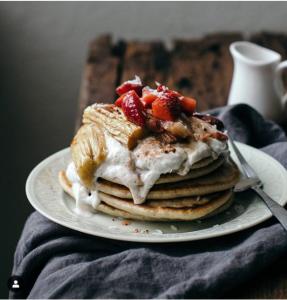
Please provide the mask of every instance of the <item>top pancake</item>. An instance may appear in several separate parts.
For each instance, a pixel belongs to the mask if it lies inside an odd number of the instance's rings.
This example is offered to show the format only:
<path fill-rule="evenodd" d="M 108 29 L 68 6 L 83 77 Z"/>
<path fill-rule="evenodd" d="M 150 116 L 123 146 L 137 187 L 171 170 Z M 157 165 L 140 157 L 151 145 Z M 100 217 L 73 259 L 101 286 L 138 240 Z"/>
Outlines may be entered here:
<path fill-rule="evenodd" d="M 239 179 L 239 171 L 234 162 L 231 159 L 227 161 L 213 172 L 201 177 L 167 184 L 160 184 L 156 185 L 152 188 L 147 196 L 147 199 L 172 199 L 191 196 L 197 196 L 204 195 L 230 189 L 236 184 Z M 132 195 L 128 188 L 122 185 L 111 182 L 100 178 L 97 187 L 99 191 L 124 199 L 132 199 Z"/>
<path fill-rule="evenodd" d="M 164 174 L 159 178 L 155 184 L 169 183 L 181 181 L 199 177 L 203 176 L 212 172 L 222 165 L 226 159 L 223 154 L 216 159 L 215 160 L 211 157 L 206 158 L 198 162 L 193 165 L 190 171 L 187 175 L 183 176 L 173 173 L 168 174 Z"/>

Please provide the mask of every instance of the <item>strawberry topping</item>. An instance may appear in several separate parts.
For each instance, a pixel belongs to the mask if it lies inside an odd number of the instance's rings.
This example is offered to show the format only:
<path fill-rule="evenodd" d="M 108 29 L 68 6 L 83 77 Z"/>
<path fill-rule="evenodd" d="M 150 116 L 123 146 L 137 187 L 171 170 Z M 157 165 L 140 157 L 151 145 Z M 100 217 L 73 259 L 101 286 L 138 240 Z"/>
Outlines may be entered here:
<path fill-rule="evenodd" d="M 149 108 L 150 107 L 151 107 L 152 102 L 157 99 L 157 97 L 156 93 L 153 92 L 155 91 L 147 87 L 144 87 L 142 91 L 142 95 L 141 99 L 144 106 L 145 107 Z"/>
<path fill-rule="evenodd" d="M 115 102 L 115 105 L 119 107 L 123 106 L 122 105 L 123 97 L 124 99 L 125 94 L 121 95 Z"/>
<path fill-rule="evenodd" d="M 182 109 L 187 115 L 191 115 L 195 112 L 196 106 L 196 100 L 192 98 L 188 97 L 181 97 L 180 102 L 180 106 L 181 104 Z"/>
<path fill-rule="evenodd" d="M 115 105 L 122 108 L 122 110 L 128 120 L 133 123 L 157 134 L 172 136 L 175 140 L 188 138 L 194 135 L 189 124 L 191 119 L 190 116 L 200 119 L 212 125 L 216 125 L 217 129 L 213 132 L 204 133 L 201 139 L 207 139 L 210 137 L 220 140 L 224 140 L 228 137 L 223 133 L 219 131 L 224 129 L 222 123 L 214 117 L 208 115 L 196 113 L 196 99 L 189 97 L 185 97 L 178 92 L 170 89 L 162 84 L 156 82 L 156 88 L 154 89 L 143 85 L 139 77 L 137 75 L 134 80 L 130 80 L 125 82 L 116 89 L 119 98 L 115 101 Z"/>
<path fill-rule="evenodd" d="M 118 87 L 116 89 L 116 93 L 120 96 L 128 92 L 129 91 L 134 90 L 140 97 L 142 93 L 142 91 L 143 85 L 139 77 L 137 75 L 134 80 L 127 81 L 122 84 Z"/>
<path fill-rule="evenodd" d="M 139 97 L 135 91 L 131 90 L 123 95 L 122 101 L 121 103 L 121 107 L 125 115 L 130 122 L 132 122 L 137 125 L 143 127 L 145 124 L 145 119 L 144 108 L 142 103 Z"/>
<path fill-rule="evenodd" d="M 179 116 L 180 112 L 180 107 L 178 99 L 175 97 L 165 95 L 161 97 L 156 99 L 152 104 L 152 112 L 153 116 L 161 120 L 169 121 L 173 121 Z"/>

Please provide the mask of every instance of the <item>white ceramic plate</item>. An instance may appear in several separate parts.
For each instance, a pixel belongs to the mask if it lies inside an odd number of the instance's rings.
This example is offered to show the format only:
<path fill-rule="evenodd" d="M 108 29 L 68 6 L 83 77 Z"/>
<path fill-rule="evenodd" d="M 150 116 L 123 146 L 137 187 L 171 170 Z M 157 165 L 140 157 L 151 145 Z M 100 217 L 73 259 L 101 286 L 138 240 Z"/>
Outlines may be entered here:
<path fill-rule="evenodd" d="M 265 205 L 256 195 L 251 192 L 236 194 L 234 203 L 231 208 L 224 212 L 207 220 L 188 222 L 168 222 L 164 223 L 156 222 L 145 222 L 133 221 L 128 225 L 124 225 L 122 220 L 105 215 L 101 213 L 97 213 L 90 217 L 77 216 L 74 212 L 75 203 L 72 198 L 63 192 L 58 180 L 58 171 L 65 169 L 70 159 L 69 149 L 65 149 L 47 158 L 34 168 L 28 178 L 26 185 L 26 192 L 29 200 L 33 207 L 43 215 L 55 222 L 72 229 L 93 235 L 114 239 L 138 242 L 177 242 L 204 239 L 228 234 L 249 228 L 270 218 L 271 214 Z M 283 206 L 287 201 L 287 172 L 281 164 L 268 155 L 252 147 L 237 142 L 237 144 L 240 150 L 247 160 L 255 170 L 264 184 L 264 190 L 276 201 Z M 231 156 L 238 162 L 232 151 Z"/>

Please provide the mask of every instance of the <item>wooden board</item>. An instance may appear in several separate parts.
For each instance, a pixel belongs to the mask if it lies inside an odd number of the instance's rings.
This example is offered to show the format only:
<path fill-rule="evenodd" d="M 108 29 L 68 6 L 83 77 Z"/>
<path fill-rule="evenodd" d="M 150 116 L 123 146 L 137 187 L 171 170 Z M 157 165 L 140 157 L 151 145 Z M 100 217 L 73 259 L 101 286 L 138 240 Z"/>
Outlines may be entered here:
<path fill-rule="evenodd" d="M 183 93 L 197 98 L 199 111 L 225 105 L 227 101 L 233 70 L 233 63 L 229 51 L 229 45 L 236 40 L 244 40 L 243 35 L 239 33 L 216 33 L 199 39 L 187 40 L 174 40 L 171 48 L 167 48 L 161 41 L 142 42 L 136 41 L 123 41 L 113 42 L 110 35 L 100 36 L 90 44 L 87 61 L 84 68 L 80 92 L 78 114 L 76 124 L 76 129 L 80 125 L 83 108 L 95 102 L 113 102 L 116 96 L 115 91 L 116 86 L 123 81 L 133 78 L 135 74 L 139 75 L 145 83 L 152 86 L 156 80 Z M 287 266 L 283 257 L 272 264 L 271 268 L 259 274 L 244 285 L 225 296 L 229 298 L 287 298 L 287 285 L 286 270 Z M 283 59 L 287 58 L 287 34 L 262 32 L 254 34 L 249 37 L 251 41 L 279 52 Z M 287 85 L 287 77 L 285 73 L 284 78 Z"/>
<path fill-rule="evenodd" d="M 201 111 L 226 104 L 233 71 L 233 64 L 229 49 L 230 44 L 235 41 L 244 39 L 242 33 L 219 33 L 206 36 L 200 39 L 186 40 L 175 40 L 170 50 L 160 41 L 145 42 L 133 41 L 124 41 L 112 42 L 111 36 L 105 35 L 96 39 L 91 43 L 86 64 L 84 70 L 80 92 L 79 109 L 77 121 L 77 127 L 79 126 L 83 109 L 88 105 L 95 102 L 111 102 L 115 100 L 115 89 L 118 84 L 126 80 L 134 78 L 135 73 L 147 84 L 153 86 L 156 80 L 186 95 L 193 96 L 198 100 L 198 110 Z M 253 34 L 249 40 L 279 52 L 283 58 L 287 58 L 287 35 L 266 33 Z M 287 84 L 287 75 L 283 76 Z"/>

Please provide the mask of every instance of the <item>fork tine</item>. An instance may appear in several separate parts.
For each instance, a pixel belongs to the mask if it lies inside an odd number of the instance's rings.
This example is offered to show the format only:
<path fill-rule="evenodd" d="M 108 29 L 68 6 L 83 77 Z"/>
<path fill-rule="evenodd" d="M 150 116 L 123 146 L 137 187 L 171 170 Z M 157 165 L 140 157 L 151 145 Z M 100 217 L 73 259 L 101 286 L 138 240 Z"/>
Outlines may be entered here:
<path fill-rule="evenodd" d="M 242 168 L 242 170 L 245 176 L 250 178 L 250 177 L 254 178 L 258 178 L 258 176 L 251 166 L 249 165 L 241 153 L 238 148 L 235 144 L 233 140 L 229 134 L 228 137 L 232 147 L 236 154 L 241 164 Z"/>

